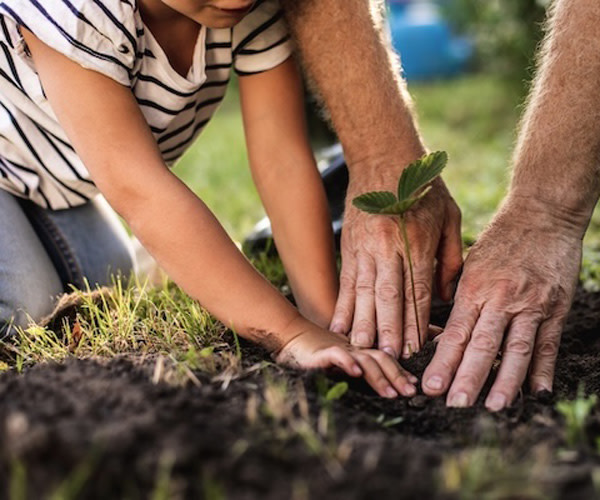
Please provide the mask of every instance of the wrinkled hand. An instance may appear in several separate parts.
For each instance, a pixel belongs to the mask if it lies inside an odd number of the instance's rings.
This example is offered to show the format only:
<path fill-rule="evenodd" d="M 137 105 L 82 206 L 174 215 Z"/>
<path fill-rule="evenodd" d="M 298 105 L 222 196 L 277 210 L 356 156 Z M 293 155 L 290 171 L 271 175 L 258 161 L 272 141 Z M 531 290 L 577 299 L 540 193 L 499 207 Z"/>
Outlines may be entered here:
<path fill-rule="evenodd" d="M 460 211 L 441 179 L 435 179 L 431 190 L 406 216 L 407 229 L 413 260 L 417 304 L 422 339 L 418 336 L 408 264 L 404 256 L 404 246 L 397 219 L 393 217 L 367 214 L 359 211 L 351 205 L 352 199 L 366 190 L 364 185 L 356 186 L 350 183 L 346 203 L 346 212 L 342 234 L 342 266 L 340 278 L 340 290 L 330 330 L 348 335 L 353 345 L 363 347 L 373 347 L 377 336 L 377 347 L 396 359 L 401 354 L 406 357 L 419 350 L 426 338 L 430 309 L 434 264 L 437 257 L 436 284 L 442 298 L 450 301 L 452 293 L 452 281 L 462 265 L 462 251 L 460 231 Z"/>
<path fill-rule="evenodd" d="M 486 400 L 487 409 L 497 411 L 511 404 L 521 387 L 529 371 L 529 380 L 532 391 L 551 390 L 556 359 L 563 325 L 574 295 L 581 260 L 582 242 L 581 224 L 574 224 L 562 214 L 551 213 L 557 208 L 530 207 L 525 203 L 508 202 L 469 253 L 458 287 L 452 312 L 444 332 L 440 336 L 435 355 L 423 377 L 423 388 L 426 394 L 437 397 L 448 390 L 447 405 L 457 407 L 465 407 L 474 404 L 500 351 L 501 361 L 495 382 Z"/>
<path fill-rule="evenodd" d="M 397 361 L 382 351 L 362 349 L 352 346 L 346 336 L 321 329 L 316 326 L 306 322 L 306 328 L 289 342 L 276 354 L 275 358 L 278 363 L 298 368 L 309 369 L 325 369 L 333 367 L 338 367 L 350 376 L 355 377 L 363 376 L 369 384 L 381 397 L 394 398 L 400 394 L 409 398 L 416 394 L 415 384 L 418 379 L 406 371 L 399 365 Z"/>

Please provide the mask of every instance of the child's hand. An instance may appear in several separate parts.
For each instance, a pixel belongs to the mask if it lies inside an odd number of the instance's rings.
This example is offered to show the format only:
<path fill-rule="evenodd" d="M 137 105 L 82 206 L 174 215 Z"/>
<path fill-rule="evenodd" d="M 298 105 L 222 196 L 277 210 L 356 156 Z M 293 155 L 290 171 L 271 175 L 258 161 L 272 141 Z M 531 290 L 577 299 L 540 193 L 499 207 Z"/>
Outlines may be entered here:
<path fill-rule="evenodd" d="M 290 366 L 307 369 L 338 367 L 352 377 L 364 376 L 366 380 L 381 397 L 394 398 L 399 394 L 409 397 L 416 395 L 416 389 L 414 385 L 418 380 L 399 365 L 397 361 L 384 352 L 376 349 L 363 349 L 352 346 L 346 336 L 328 331 L 315 326 L 301 333 L 286 344 L 276 355 L 276 362 Z"/>

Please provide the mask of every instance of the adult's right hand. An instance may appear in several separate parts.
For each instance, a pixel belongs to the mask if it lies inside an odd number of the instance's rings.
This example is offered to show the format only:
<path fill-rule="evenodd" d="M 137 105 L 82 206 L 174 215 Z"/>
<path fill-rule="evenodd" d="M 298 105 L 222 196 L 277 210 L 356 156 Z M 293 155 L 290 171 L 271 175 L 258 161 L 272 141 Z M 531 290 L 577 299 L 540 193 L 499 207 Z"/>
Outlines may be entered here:
<path fill-rule="evenodd" d="M 534 392 L 552 389 L 554 370 L 563 326 L 573 298 L 580 266 L 583 234 L 586 224 L 578 215 L 561 212 L 561 207 L 547 205 L 532 198 L 524 199 L 515 196 L 508 200 L 468 255 L 458 287 L 454 307 L 444 332 L 440 336 L 435 355 L 423 376 L 423 390 L 427 395 L 438 396 L 448 391 L 447 405 L 466 408 L 475 402 L 500 351 L 502 358 L 495 382 L 486 400 L 487 409 L 497 411 L 511 404 L 528 374 L 531 388 Z"/>

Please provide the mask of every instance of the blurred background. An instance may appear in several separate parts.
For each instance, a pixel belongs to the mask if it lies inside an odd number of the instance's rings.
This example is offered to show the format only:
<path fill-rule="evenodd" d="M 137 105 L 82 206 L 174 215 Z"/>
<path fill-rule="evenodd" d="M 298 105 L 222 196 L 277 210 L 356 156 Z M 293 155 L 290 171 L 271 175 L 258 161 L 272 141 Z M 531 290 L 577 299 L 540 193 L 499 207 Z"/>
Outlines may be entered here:
<path fill-rule="evenodd" d="M 465 243 L 471 244 L 490 219 L 504 195 L 510 175 L 510 160 L 517 124 L 534 69 L 534 55 L 541 36 L 548 0 L 387 0 L 389 28 L 394 47 L 401 55 L 404 73 L 416 106 L 419 126 L 429 148 L 448 150 L 450 162 L 443 176 L 463 212 L 463 231 Z M 248 169 L 236 80 L 232 78 L 225 101 L 198 141 L 177 164 L 175 171 L 211 208 L 234 239 L 241 242 L 264 215 Z M 585 241 L 583 280 L 593 289 L 600 278 L 600 215 L 597 210 Z M 307 95 L 307 111 L 311 136 L 317 158 L 324 147 L 335 143 L 335 137 L 321 121 L 313 99 Z"/>

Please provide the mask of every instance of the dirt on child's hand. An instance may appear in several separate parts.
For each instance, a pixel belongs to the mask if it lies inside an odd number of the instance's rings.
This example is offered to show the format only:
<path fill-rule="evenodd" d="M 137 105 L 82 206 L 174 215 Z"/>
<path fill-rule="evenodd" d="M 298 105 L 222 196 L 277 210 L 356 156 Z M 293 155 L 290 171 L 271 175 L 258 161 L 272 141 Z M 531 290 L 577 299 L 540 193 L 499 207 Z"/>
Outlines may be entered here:
<path fill-rule="evenodd" d="M 316 326 L 299 334 L 285 345 L 276 355 L 276 362 L 296 368 L 309 369 L 326 369 L 335 367 L 339 368 L 352 377 L 364 377 L 369 384 L 381 397 L 394 398 L 400 395 L 412 398 L 416 393 L 415 384 L 418 379 L 402 368 L 396 360 L 384 352 L 373 349 L 363 349 L 352 346 L 346 336 L 321 329 Z"/>

